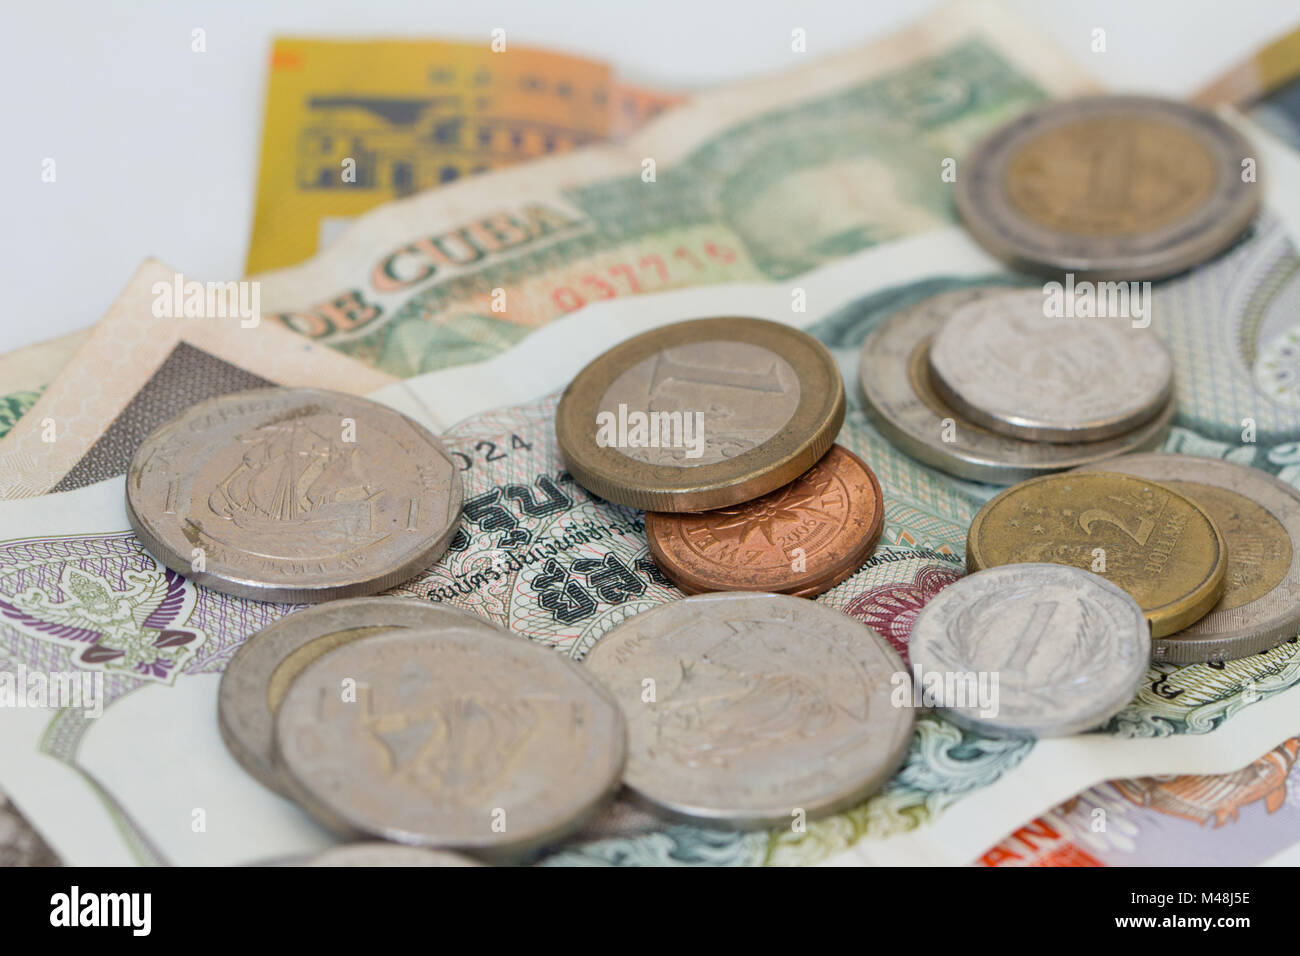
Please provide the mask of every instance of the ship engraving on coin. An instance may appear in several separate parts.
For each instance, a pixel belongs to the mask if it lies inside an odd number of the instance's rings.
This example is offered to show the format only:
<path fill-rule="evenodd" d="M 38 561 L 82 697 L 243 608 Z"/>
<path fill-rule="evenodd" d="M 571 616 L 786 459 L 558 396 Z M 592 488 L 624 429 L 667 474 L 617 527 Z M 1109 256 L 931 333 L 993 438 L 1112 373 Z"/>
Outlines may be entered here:
<path fill-rule="evenodd" d="M 222 673 L 218 691 L 218 713 L 220 732 L 231 753 L 247 771 L 272 789 L 285 790 L 285 778 L 274 765 L 274 717 L 287 689 L 307 665 L 341 644 L 401 628 L 423 629 L 479 622 L 478 617 L 446 605 L 398 597 L 365 597 L 324 603 L 295 612 L 275 622 L 248 638 L 236 651 Z"/>
<path fill-rule="evenodd" d="M 1223 594 L 1226 568 L 1226 546 L 1210 515 L 1191 499 L 1160 483 L 1105 471 L 1046 476 L 1007 489 L 986 503 L 973 518 L 967 537 L 967 566 L 970 571 L 1017 563 L 1058 563 L 1097 572 L 1133 596 L 1150 620 L 1152 637 L 1161 637 L 1186 627 L 1206 614 Z"/>
<path fill-rule="evenodd" d="M 1007 123 L 976 146 L 966 158 L 956 191 L 957 207 L 967 227 L 982 246 L 1021 269 L 1048 274 L 1079 273 L 1094 279 L 1153 280 L 1183 271 L 1224 250 L 1244 231 L 1260 205 L 1260 185 L 1242 176 L 1242 162 L 1257 154 L 1240 134 L 1215 114 L 1175 101 L 1139 96 L 1091 96 L 1044 105 Z"/>
<path fill-rule="evenodd" d="M 976 301 L 957 309 L 931 340 L 929 355 L 932 384 L 938 396 L 966 419 L 993 431 L 1029 440 L 1057 442 L 1090 441 L 1117 436 L 1153 417 L 1169 402 L 1173 386 L 1173 364 L 1166 347 L 1152 330 L 1134 327 L 1127 319 L 1052 317 L 1045 314 L 1045 298 L 1041 290 L 1025 290 Z"/>
<path fill-rule="evenodd" d="M 1107 459 L 1126 452 L 1153 448 L 1164 439 L 1177 408 L 1172 396 L 1154 417 L 1122 435 L 1096 441 L 1060 443 L 1029 441 L 995 433 L 967 420 L 941 400 L 931 387 L 928 354 L 930 341 L 955 311 L 969 304 L 1005 294 L 1015 286 L 983 286 L 940 293 L 888 316 L 866 337 L 861 350 L 859 377 L 866 415 L 888 440 L 919 461 L 961 478 L 1003 485 Z"/>
<path fill-rule="evenodd" d="M 556 413 L 556 438 L 569 472 L 586 490 L 616 503 L 647 510 L 678 513 L 726 507 L 756 498 L 794 480 L 824 455 L 838 433 L 845 411 L 844 385 L 833 356 L 826 347 L 803 331 L 775 322 L 749 318 L 710 318 L 675 323 L 641 334 L 610 349 L 588 364 L 565 389 Z"/>
<path fill-rule="evenodd" d="M 126 481 L 129 522 L 146 547 L 167 566 L 198 583 L 232 594 L 268 601 L 309 602 L 373 593 L 406 581 L 441 556 L 457 530 L 463 493 L 458 470 L 437 438 L 402 414 L 359 397 L 316 389 L 267 388 L 232 394 L 199 403 L 147 436 L 134 455 Z"/>
<path fill-rule="evenodd" d="M 854 574 L 868 557 L 880 537 L 884 514 L 883 498 L 877 477 L 863 460 L 837 444 L 819 462 L 792 483 L 755 500 L 724 509 L 675 515 L 651 512 L 646 514 L 646 533 L 652 556 L 664 573 L 687 593 L 729 590 L 770 591 L 808 597 L 828 590 Z"/>
<path fill-rule="evenodd" d="M 1267 650 L 1295 637 L 1300 628 L 1300 491 L 1258 470 L 1221 459 L 1185 455 L 1144 454 L 1119 457 L 1103 466 L 1108 470 L 1158 481 L 1196 501 L 1213 518 L 1227 546 L 1227 565 L 1223 597 L 1203 618 L 1188 627 L 1153 642 L 1153 659 L 1177 664 L 1231 660 Z"/>
<path fill-rule="evenodd" d="M 907 675 L 900 658 L 886 641 L 865 625 L 824 605 L 787 595 L 730 592 L 699 595 L 640 613 L 606 633 L 587 657 L 586 666 L 609 687 L 628 719 L 629 752 L 625 783 L 634 795 L 663 814 L 713 827 L 744 828 L 788 825 L 797 809 L 812 817 L 832 813 L 862 801 L 886 781 L 903 761 L 914 724 L 913 708 L 892 705 L 895 675 Z"/>
<path fill-rule="evenodd" d="M 937 695 L 936 703 L 953 721 L 981 732 L 1032 737 L 1065 736 L 1102 724 L 1131 701 L 1146 671 L 1150 653 L 1150 635 L 1144 613 L 1128 593 L 1093 573 L 1064 565 L 1033 563 L 1008 565 L 971 574 L 941 591 L 919 614 L 910 633 L 909 654 L 917 687 Z M 958 685 L 951 678 L 970 675 L 987 686 L 986 700 L 978 700 L 969 684 Z M 948 685 L 954 688 L 953 699 L 946 699 Z"/>
<path fill-rule="evenodd" d="M 275 739 L 280 760 L 313 816 L 342 834 L 500 855 L 524 854 L 577 829 L 617 788 L 625 762 L 626 735 L 622 713 L 606 691 L 579 666 L 552 651 L 485 623 L 396 631 L 341 645 L 305 668 L 287 691 L 276 716 Z"/>

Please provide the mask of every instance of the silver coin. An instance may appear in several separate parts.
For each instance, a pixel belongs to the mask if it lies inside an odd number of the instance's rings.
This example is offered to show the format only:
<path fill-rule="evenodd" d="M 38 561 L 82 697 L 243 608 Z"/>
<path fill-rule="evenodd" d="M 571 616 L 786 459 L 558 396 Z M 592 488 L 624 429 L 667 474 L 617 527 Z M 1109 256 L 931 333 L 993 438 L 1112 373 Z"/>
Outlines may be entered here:
<path fill-rule="evenodd" d="M 277 755 L 310 813 L 327 826 L 347 835 L 503 855 L 526 853 L 579 828 L 617 790 L 626 758 L 626 731 L 620 710 L 599 683 L 572 661 L 482 621 L 431 630 L 396 631 L 339 646 L 305 668 L 287 691 L 275 719 Z"/>
<path fill-rule="evenodd" d="M 1153 640 L 1152 659 L 1177 664 L 1232 660 L 1268 650 L 1296 637 L 1300 629 L 1300 491 L 1258 470 L 1219 459 L 1185 455 L 1145 454 L 1125 456 L 1085 470 L 1118 472 L 1167 484 L 1205 508 L 1218 527 L 1228 548 L 1225 594 L 1209 613 L 1187 629 Z"/>
<path fill-rule="evenodd" d="M 464 624 L 484 623 L 481 618 L 450 606 L 407 598 L 376 596 L 335 601 L 298 611 L 275 622 L 248 638 L 236 651 L 223 671 L 218 692 L 218 720 L 221 734 L 230 752 L 248 772 L 270 788 L 286 792 L 286 781 L 274 763 L 274 716 L 289 686 L 307 665 L 341 644 L 401 628 L 427 629 Z"/>
<path fill-rule="evenodd" d="M 144 546 L 168 567 L 196 582 L 233 595 L 277 602 L 312 602 L 375 593 L 403 582 L 433 563 L 445 550 L 457 531 L 463 495 L 459 471 L 437 438 L 401 413 L 358 397 L 317 389 L 268 387 L 202 401 L 146 437 L 132 457 L 126 484 L 127 517 Z"/>
<path fill-rule="evenodd" d="M 1009 287 L 995 285 L 940 293 L 889 316 L 868 335 L 862 346 L 859 377 L 867 415 L 882 434 L 909 455 L 930 466 L 962 478 L 1006 486 L 1038 476 L 1112 458 L 1122 453 L 1153 448 L 1163 440 L 1177 408 L 1173 397 L 1155 417 L 1119 437 L 1096 441 L 1058 444 L 1017 439 L 992 432 L 962 418 L 936 395 L 931 385 L 928 364 L 929 343 L 953 312 L 969 303 L 1004 293 Z"/>
<path fill-rule="evenodd" d="M 424 847 L 416 847 L 388 842 L 373 841 L 347 844 L 331 848 L 304 861 L 300 865 L 308 867 L 468 867 L 483 866 L 477 861 L 456 853 Z"/>
<path fill-rule="evenodd" d="M 811 818 L 853 806 L 877 790 L 901 765 L 910 741 L 915 716 L 909 707 L 894 707 L 890 697 L 897 680 L 908 680 L 902 661 L 885 640 L 865 625 L 831 608 L 789 595 L 726 592 L 694 596 L 640 613 L 605 634 L 590 653 L 585 665 L 610 688 L 628 720 L 629 752 L 625 784 L 636 797 L 669 816 L 712 827 L 749 828 L 789 825 L 801 812 Z"/>
<path fill-rule="evenodd" d="M 1045 314 L 1045 296 L 1039 289 L 1025 289 L 974 301 L 956 310 L 934 335 L 929 350 L 930 381 L 937 395 L 967 420 L 995 432 L 1032 441 L 1067 442 L 1093 441 L 1121 435 L 1155 416 L 1168 403 L 1173 390 L 1173 362 L 1164 344 L 1150 328 L 1136 328 L 1125 319 L 1052 317 Z"/>
<path fill-rule="evenodd" d="M 1144 613 L 1129 594 L 1101 577 L 1081 569 L 1056 564 L 1028 563 L 1001 566 L 970 574 L 941 591 L 916 617 L 908 644 L 914 684 L 923 699 L 960 724 L 984 734 L 1055 738 L 1101 725 L 1132 700 L 1148 667 L 1151 639 Z"/>
<path fill-rule="evenodd" d="M 963 160 L 956 186 L 957 209 L 971 234 L 992 253 L 1022 269 L 1045 274 L 1078 273 L 1093 279 L 1154 280 L 1183 271 L 1222 251 L 1242 233 L 1260 207 L 1260 185 L 1243 181 L 1243 161 L 1258 154 L 1240 134 L 1212 113 L 1179 102 L 1151 97 L 1106 95 L 1050 103 L 1021 115 L 992 133 Z"/>

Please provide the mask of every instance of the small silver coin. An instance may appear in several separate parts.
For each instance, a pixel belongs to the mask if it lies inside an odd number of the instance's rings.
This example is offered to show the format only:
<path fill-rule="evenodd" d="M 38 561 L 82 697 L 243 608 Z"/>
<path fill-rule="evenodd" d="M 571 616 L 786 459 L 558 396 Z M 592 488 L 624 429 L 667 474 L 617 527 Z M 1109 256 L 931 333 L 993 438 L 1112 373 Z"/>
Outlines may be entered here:
<path fill-rule="evenodd" d="M 454 852 L 375 841 L 347 844 L 331 848 L 304 861 L 300 865 L 308 867 L 476 867 L 484 864 Z"/>
<path fill-rule="evenodd" d="M 126 483 L 127 516 L 142 544 L 165 565 L 197 583 L 231 594 L 272 602 L 313 602 L 374 593 L 404 582 L 434 562 L 445 550 L 457 531 L 463 495 L 459 471 L 437 438 L 401 413 L 365 399 L 315 388 L 266 388 L 231 394 L 199 403 L 145 437 L 131 460 Z"/>
<path fill-rule="evenodd" d="M 295 612 L 275 622 L 248 638 L 236 651 L 223 671 L 218 692 L 218 718 L 221 734 L 232 755 L 251 774 L 268 787 L 284 792 L 289 788 L 274 762 L 274 716 L 289 686 L 307 665 L 341 644 L 401 628 L 433 628 L 486 622 L 470 613 L 445 605 L 405 598 L 376 596 L 334 601 Z"/>
<path fill-rule="evenodd" d="M 1193 500 L 1212 517 L 1226 543 L 1227 567 L 1225 592 L 1216 607 L 1187 629 L 1153 640 L 1152 659 L 1175 664 L 1227 661 L 1263 652 L 1296 637 L 1300 629 L 1300 491 L 1256 469 L 1220 459 L 1170 454 L 1127 455 L 1083 470 L 1116 472 L 1161 482 Z"/>
<path fill-rule="evenodd" d="M 1047 299 L 1041 290 L 1027 289 L 978 300 L 957 309 L 934 335 L 929 350 L 930 381 L 937 395 L 970 422 L 1002 434 L 1031 441 L 1086 442 L 1122 435 L 1155 416 L 1169 402 L 1173 389 L 1173 362 L 1162 340 L 1148 328 L 1134 327 L 1129 319 L 1056 317 L 1045 315 Z"/>
<path fill-rule="evenodd" d="M 928 358 L 929 342 L 956 310 L 975 301 L 1006 293 L 1010 286 L 987 286 L 940 293 L 885 318 L 864 340 L 860 361 L 860 381 L 867 417 L 888 440 L 919 461 L 958 477 L 992 484 L 1009 485 L 1042 475 L 1109 459 L 1126 452 L 1154 448 L 1164 439 L 1177 409 L 1172 396 L 1155 417 L 1120 436 L 1096 441 L 1059 444 L 1018 439 L 992 432 L 963 418 L 940 399 L 931 386 Z"/>
<path fill-rule="evenodd" d="M 1137 280 L 1162 278 L 1185 270 L 1226 249 L 1245 229 L 1260 206 L 1260 185 L 1242 176 L 1243 161 L 1258 155 L 1248 142 L 1217 115 L 1180 102 L 1151 97 L 1103 95 L 1049 103 L 1013 119 L 977 145 L 963 161 L 956 187 L 956 205 L 966 226 L 981 245 L 1018 268 L 1044 274 L 1078 273 L 1094 280 Z"/>
<path fill-rule="evenodd" d="M 956 723 L 985 734 L 1034 737 L 1068 736 L 1100 725 L 1131 702 L 1148 667 L 1151 642 L 1146 616 L 1128 593 L 1089 571 L 1057 564 L 1029 563 L 1000 566 L 970 574 L 944 589 L 921 610 L 914 623 L 908 645 L 914 683 L 924 703 L 942 711 Z"/>
<path fill-rule="evenodd" d="M 626 758 L 626 732 L 622 713 L 606 691 L 582 668 L 557 653 L 487 623 L 464 623 L 432 630 L 396 631 L 341 645 L 305 668 L 288 690 L 276 715 L 275 734 L 277 755 L 309 813 L 343 835 L 481 852 L 499 857 L 527 853 L 578 829 L 617 790 Z"/>
<path fill-rule="evenodd" d="M 884 639 L 863 624 L 827 606 L 791 596 L 761 593 L 724 592 L 694 596 L 637 614 L 604 634 L 586 659 L 586 666 L 610 688 L 628 722 L 629 752 L 625 784 L 634 795 L 663 814 L 707 826 L 744 829 L 787 825 L 801 813 L 810 818 L 852 807 L 877 790 L 899 768 L 910 742 L 914 711 L 893 706 L 891 696 L 897 674 L 907 679 L 902 661 Z"/>

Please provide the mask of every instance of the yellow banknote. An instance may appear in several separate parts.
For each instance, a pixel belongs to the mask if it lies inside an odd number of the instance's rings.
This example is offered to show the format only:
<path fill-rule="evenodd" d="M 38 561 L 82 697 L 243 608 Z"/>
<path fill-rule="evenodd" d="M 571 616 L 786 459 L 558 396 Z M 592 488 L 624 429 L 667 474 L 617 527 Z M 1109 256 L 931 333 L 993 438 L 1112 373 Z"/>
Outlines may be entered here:
<path fill-rule="evenodd" d="M 628 133 L 676 101 L 677 97 L 619 83 L 607 63 L 523 47 L 486 37 L 479 43 L 383 40 L 371 41 L 281 38 L 275 42 L 270 63 L 256 210 L 246 267 L 249 274 L 291 265 L 313 256 L 353 218 L 384 202 L 482 172 Z"/>

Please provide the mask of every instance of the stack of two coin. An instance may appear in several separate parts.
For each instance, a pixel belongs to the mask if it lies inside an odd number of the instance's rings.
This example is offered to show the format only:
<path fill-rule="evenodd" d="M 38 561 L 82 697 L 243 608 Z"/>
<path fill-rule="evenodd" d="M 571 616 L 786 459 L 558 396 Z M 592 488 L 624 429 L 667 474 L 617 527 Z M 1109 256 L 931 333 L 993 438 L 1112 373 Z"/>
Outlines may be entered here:
<path fill-rule="evenodd" d="M 834 441 L 846 414 L 843 382 L 831 352 L 806 333 L 778 323 L 750 318 L 715 318 L 676 323 L 630 339 L 596 358 L 568 385 L 556 414 L 556 437 L 567 467 L 577 482 L 598 497 L 646 511 L 646 530 L 651 553 L 664 574 L 688 594 L 728 590 L 767 591 L 809 597 L 830 589 L 857 571 L 875 548 L 884 522 L 881 486 L 868 464 Z"/>

